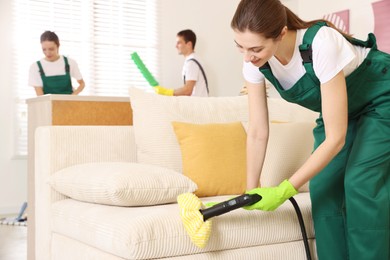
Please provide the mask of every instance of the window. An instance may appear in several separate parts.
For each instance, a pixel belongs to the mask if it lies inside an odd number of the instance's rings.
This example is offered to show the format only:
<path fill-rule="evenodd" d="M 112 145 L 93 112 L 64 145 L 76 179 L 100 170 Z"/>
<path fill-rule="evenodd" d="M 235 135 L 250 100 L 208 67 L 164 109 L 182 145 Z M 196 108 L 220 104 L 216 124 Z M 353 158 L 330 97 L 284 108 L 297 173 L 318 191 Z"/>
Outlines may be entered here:
<path fill-rule="evenodd" d="M 147 88 L 149 87 L 141 74 L 133 63 L 130 56 L 132 52 L 137 52 L 150 70 L 157 78 L 159 72 L 158 63 L 157 0 L 13 0 L 13 26 L 14 76 L 16 114 L 15 119 L 15 156 L 23 156 L 27 154 L 27 106 L 24 100 L 35 96 L 35 91 L 28 83 L 28 73 L 30 65 L 43 57 L 40 42 L 40 35 L 46 30 L 54 31 L 60 38 L 60 54 L 76 59 L 86 85 L 82 95 L 127 96 L 128 88 L 132 86 Z"/>

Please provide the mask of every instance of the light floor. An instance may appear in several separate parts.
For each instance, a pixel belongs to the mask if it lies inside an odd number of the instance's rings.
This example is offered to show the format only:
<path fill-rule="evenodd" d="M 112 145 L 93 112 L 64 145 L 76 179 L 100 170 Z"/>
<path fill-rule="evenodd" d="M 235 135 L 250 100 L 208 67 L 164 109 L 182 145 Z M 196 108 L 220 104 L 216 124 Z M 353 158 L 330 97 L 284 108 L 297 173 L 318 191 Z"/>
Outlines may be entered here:
<path fill-rule="evenodd" d="M 27 260 L 27 227 L 23 226 L 0 225 L 0 260 Z"/>

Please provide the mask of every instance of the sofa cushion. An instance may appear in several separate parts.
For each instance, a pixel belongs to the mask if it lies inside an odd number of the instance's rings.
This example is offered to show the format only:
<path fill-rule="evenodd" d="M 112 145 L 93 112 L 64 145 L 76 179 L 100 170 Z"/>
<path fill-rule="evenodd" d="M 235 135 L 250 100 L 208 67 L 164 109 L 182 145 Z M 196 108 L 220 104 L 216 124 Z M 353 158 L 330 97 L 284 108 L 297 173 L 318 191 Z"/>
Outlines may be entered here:
<path fill-rule="evenodd" d="M 285 243 L 280 243 L 265 245 L 261 245 L 220 251 L 206 252 L 194 255 L 182 255 L 162 259 L 179 260 L 208 260 L 212 259 L 231 260 L 265 259 L 278 259 L 299 260 L 306 259 L 306 254 L 302 240 L 298 240 Z M 51 244 L 52 260 L 67 260 L 72 259 L 93 260 L 97 259 L 110 260 L 124 260 L 124 258 L 108 253 L 98 248 L 87 245 L 79 241 L 53 232 Z M 309 243 L 311 248 L 311 252 L 312 256 L 317 256 L 314 244 L 315 243 L 314 239 L 309 239 Z M 317 259 L 313 257 L 312 259 Z"/>
<path fill-rule="evenodd" d="M 182 160 L 180 147 L 174 132 L 171 122 L 175 121 L 199 124 L 220 123 L 243 121 L 248 121 L 247 96 L 225 97 L 190 97 L 186 96 L 172 97 L 153 94 L 134 88 L 130 88 L 129 92 L 131 105 L 133 112 L 133 120 L 135 140 L 137 147 L 137 162 L 158 165 L 182 172 Z"/>
<path fill-rule="evenodd" d="M 197 187 L 195 183 L 185 176 L 172 170 L 156 166 L 135 163 L 113 162 L 104 162 L 100 163 L 90 163 L 77 165 L 62 169 L 55 173 L 50 178 L 50 183 L 53 188 L 59 192 L 67 196 L 77 200 L 101 204 L 120 206 L 129 206 L 152 205 L 176 202 L 176 197 L 182 193 L 195 191 Z"/>
<path fill-rule="evenodd" d="M 53 232 L 77 240 L 90 246 L 126 259 L 150 259 L 176 256 L 257 246 L 287 243 L 293 241 L 300 241 L 304 252 L 301 232 L 296 214 L 289 200 L 273 212 L 255 211 L 249 211 L 242 209 L 238 209 L 212 219 L 212 230 L 210 238 L 205 248 L 201 249 L 194 245 L 186 232 L 179 215 L 179 208 L 177 204 L 162 205 L 146 207 L 115 207 L 81 202 L 70 199 L 66 199 L 54 203 L 52 207 L 52 224 Z M 314 232 L 312 224 L 309 193 L 300 193 L 294 197 L 301 209 L 309 238 L 314 238 Z M 202 199 L 203 202 L 226 200 L 231 196 L 210 197 Z"/>
<path fill-rule="evenodd" d="M 172 122 L 173 127 L 181 148 L 183 163 L 183 173 L 191 179 L 197 184 L 198 188 L 195 194 L 200 197 L 233 194 L 240 194 L 245 192 L 246 182 L 246 133 L 241 122 L 212 124 L 194 124 L 179 122 Z"/>
<path fill-rule="evenodd" d="M 315 112 L 296 104 L 288 102 L 281 98 L 268 98 L 267 100 L 269 115 L 269 120 L 276 122 L 315 122 L 319 115 L 319 113 Z"/>
<path fill-rule="evenodd" d="M 269 139 L 264 163 L 260 180 L 262 186 L 267 187 L 279 185 L 284 179 L 287 179 L 299 169 L 310 155 L 314 146 L 314 140 L 312 132 L 315 125 L 315 122 L 295 122 L 291 123 L 271 123 L 270 126 Z M 298 190 L 301 192 L 310 190 L 307 183 Z"/>

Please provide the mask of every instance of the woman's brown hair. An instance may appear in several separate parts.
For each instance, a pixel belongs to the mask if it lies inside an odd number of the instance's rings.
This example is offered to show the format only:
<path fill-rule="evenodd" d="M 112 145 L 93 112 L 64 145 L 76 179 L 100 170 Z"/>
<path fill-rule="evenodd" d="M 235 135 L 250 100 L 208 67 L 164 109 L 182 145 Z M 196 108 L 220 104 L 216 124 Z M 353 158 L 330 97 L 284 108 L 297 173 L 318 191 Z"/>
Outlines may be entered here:
<path fill-rule="evenodd" d="M 58 36 L 53 32 L 51 31 L 46 31 L 41 35 L 40 40 L 41 44 L 44 41 L 50 41 L 54 42 L 57 46 L 58 48 L 59 46 L 60 45 Z"/>
<path fill-rule="evenodd" d="M 329 21 L 322 19 L 309 21 L 305 21 L 300 18 L 278 0 L 241 0 L 231 21 L 231 29 L 243 32 L 247 30 L 251 32 L 257 33 L 262 35 L 266 38 L 276 39 L 280 34 L 285 25 L 290 30 L 295 30 L 308 28 L 318 22 L 322 21 L 327 23 L 327 25 L 337 30 L 345 37 L 350 38 L 351 36 L 341 31 L 337 28 Z"/>

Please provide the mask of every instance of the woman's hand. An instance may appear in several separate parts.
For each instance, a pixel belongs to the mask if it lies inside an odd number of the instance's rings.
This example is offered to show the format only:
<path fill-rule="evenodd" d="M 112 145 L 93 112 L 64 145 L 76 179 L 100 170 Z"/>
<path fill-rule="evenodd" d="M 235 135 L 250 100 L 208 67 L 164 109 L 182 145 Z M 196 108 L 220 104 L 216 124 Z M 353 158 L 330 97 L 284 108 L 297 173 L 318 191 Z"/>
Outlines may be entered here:
<path fill-rule="evenodd" d="M 77 95 L 83 90 L 85 86 L 85 81 L 84 83 L 83 79 L 79 80 L 78 79 L 79 86 L 75 89 L 73 89 L 73 91 L 72 95 Z"/>
<path fill-rule="evenodd" d="M 43 88 L 44 87 L 34 87 L 37 97 L 38 96 L 44 95 Z"/>
<path fill-rule="evenodd" d="M 288 199 L 293 196 L 297 194 L 298 192 L 292 184 L 288 180 L 284 180 L 279 186 L 275 187 L 259 188 L 255 188 L 245 193 L 250 194 L 256 194 L 261 195 L 262 199 L 256 203 L 249 206 L 245 206 L 244 209 L 251 210 L 258 209 L 256 210 L 272 211 L 276 209 Z"/>

